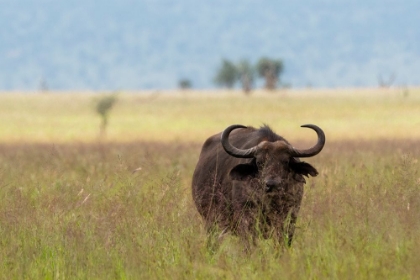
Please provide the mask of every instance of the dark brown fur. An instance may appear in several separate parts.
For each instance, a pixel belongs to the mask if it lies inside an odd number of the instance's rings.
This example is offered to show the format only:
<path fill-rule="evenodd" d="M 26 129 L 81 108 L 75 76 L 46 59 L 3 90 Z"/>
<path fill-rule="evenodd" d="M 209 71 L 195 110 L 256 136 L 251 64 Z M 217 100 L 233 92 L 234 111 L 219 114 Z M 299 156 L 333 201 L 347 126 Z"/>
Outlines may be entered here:
<path fill-rule="evenodd" d="M 276 134 L 266 125 L 258 129 L 251 127 L 243 129 L 236 129 L 229 135 L 229 140 L 236 148 L 247 149 L 260 144 L 262 148 L 260 153 L 254 158 L 238 158 L 228 155 L 223 148 L 220 141 L 221 133 L 212 136 L 205 141 L 192 179 L 192 192 L 194 201 L 199 212 L 204 219 L 208 230 L 218 229 L 223 232 L 230 232 L 248 240 L 255 241 L 255 237 L 274 238 L 281 243 L 285 240 L 290 246 L 294 233 L 295 225 L 303 194 L 304 176 L 316 176 L 318 173 L 315 168 L 308 164 L 290 156 L 287 149 L 290 145 L 284 138 Z"/>

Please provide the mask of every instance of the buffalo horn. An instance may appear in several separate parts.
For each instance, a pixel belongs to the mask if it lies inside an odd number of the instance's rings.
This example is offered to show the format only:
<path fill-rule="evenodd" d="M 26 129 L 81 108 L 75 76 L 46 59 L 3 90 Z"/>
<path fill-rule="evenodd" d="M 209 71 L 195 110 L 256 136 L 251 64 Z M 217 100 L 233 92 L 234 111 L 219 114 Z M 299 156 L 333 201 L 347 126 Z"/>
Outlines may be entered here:
<path fill-rule="evenodd" d="M 234 129 L 243 128 L 248 128 L 245 126 L 235 124 L 237 125 L 232 125 L 226 128 L 222 133 L 221 138 L 221 142 L 224 149 L 228 154 L 234 157 L 239 158 L 250 158 L 254 157 L 255 152 L 257 148 L 258 147 L 254 147 L 247 149 L 239 149 L 231 145 L 229 141 L 229 135 Z"/>
<path fill-rule="evenodd" d="M 307 125 L 303 125 L 300 127 L 305 127 L 313 129 L 317 134 L 318 135 L 318 139 L 317 144 L 316 144 L 312 147 L 308 149 L 301 149 L 293 148 L 292 155 L 294 157 L 310 157 L 314 156 L 320 152 L 323 148 L 325 143 L 325 135 L 322 129 L 315 125 L 311 124 L 305 124 Z"/>

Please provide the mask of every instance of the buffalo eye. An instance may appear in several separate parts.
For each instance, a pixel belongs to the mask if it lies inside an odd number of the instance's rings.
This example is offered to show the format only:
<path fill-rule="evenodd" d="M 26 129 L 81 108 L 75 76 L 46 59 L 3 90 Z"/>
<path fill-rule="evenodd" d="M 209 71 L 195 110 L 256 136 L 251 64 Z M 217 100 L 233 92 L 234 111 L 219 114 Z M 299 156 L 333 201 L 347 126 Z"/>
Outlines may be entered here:
<path fill-rule="evenodd" d="M 253 164 L 239 164 L 234 167 L 229 173 L 230 178 L 233 180 L 243 181 L 255 177 L 258 172 L 257 167 Z"/>
<path fill-rule="evenodd" d="M 281 164 L 285 166 L 289 166 L 290 158 L 286 158 L 286 159 L 281 160 Z"/>

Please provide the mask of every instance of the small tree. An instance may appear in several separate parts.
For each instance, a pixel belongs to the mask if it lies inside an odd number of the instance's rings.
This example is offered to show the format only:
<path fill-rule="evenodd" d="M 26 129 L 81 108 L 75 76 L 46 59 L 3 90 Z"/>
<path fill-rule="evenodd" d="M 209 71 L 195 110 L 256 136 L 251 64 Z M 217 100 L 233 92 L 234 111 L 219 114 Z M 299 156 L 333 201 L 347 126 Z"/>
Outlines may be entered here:
<path fill-rule="evenodd" d="M 102 120 L 100 126 L 100 135 L 102 138 L 105 134 L 108 123 L 108 121 L 109 113 L 112 108 L 117 100 L 116 96 L 117 95 L 113 94 L 112 95 L 108 95 L 101 97 L 98 101 L 96 105 L 96 111 L 100 116 Z"/>
<path fill-rule="evenodd" d="M 252 88 L 255 76 L 255 71 L 251 64 L 250 65 L 249 61 L 244 59 L 245 60 L 243 60 L 239 62 L 237 67 L 238 77 L 242 86 L 243 91 L 244 90 L 245 94 L 249 94 Z"/>
<path fill-rule="evenodd" d="M 238 75 L 237 69 L 233 63 L 225 59 L 223 59 L 222 64 L 222 66 L 220 67 L 214 80 L 216 84 L 220 85 L 221 86 L 225 86 L 228 88 L 233 88 L 234 85 L 237 79 Z"/>
<path fill-rule="evenodd" d="M 274 60 L 264 57 L 258 61 L 257 66 L 258 75 L 263 78 L 265 79 L 265 88 L 269 90 L 273 90 L 276 88 L 279 78 L 279 77 L 283 70 L 283 62 L 280 60 Z"/>
<path fill-rule="evenodd" d="M 190 89 L 192 85 L 190 80 L 186 79 L 182 79 L 180 80 L 178 85 L 180 89 Z"/>

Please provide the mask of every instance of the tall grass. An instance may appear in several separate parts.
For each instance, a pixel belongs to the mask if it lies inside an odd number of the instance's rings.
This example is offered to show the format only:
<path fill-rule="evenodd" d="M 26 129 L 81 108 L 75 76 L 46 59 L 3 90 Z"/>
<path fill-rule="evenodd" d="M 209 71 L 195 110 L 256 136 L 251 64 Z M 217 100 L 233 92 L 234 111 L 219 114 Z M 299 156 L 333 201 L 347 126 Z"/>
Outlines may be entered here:
<path fill-rule="evenodd" d="M 115 279 L 217 279 L 221 278 L 234 279 L 286 278 L 297 279 L 329 278 L 346 279 L 414 279 L 419 275 L 420 249 L 420 182 L 419 165 L 420 147 L 415 141 L 390 141 L 386 142 L 340 142 L 328 144 L 322 154 L 310 160 L 320 171 L 320 176 L 312 179 L 307 184 L 294 242 L 291 248 L 280 250 L 269 240 L 261 240 L 252 253 L 245 253 L 241 242 L 233 236 L 226 238 L 217 252 L 213 253 L 205 248 L 206 238 L 201 219 L 193 206 L 189 184 L 200 146 L 193 143 L 160 144 L 145 142 L 94 144 L 42 144 L 20 145 L 4 144 L 0 146 L 0 176 L 2 180 L 0 191 L 1 275 L 6 279 Z"/>

